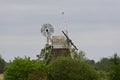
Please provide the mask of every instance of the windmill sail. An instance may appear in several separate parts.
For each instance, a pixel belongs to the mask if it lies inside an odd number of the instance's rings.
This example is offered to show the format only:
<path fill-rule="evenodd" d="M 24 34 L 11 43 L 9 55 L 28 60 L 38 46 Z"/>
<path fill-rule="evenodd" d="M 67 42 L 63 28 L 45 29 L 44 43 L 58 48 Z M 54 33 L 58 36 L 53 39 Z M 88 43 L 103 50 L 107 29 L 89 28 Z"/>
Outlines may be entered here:
<path fill-rule="evenodd" d="M 72 41 L 67 35 L 63 30 L 62 32 L 67 39 L 69 43 L 70 42 L 71 45 L 77 50 L 79 50 L 77 48 Z"/>

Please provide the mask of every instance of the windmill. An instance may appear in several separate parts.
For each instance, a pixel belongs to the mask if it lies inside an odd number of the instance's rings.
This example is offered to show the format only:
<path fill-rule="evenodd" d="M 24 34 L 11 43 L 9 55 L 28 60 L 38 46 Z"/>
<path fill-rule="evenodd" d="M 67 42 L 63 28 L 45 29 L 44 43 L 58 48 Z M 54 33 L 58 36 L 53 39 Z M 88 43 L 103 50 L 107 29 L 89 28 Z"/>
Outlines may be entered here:
<path fill-rule="evenodd" d="M 52 25 L 48 23 L 49 24 L 43 24 L 41 29 L 41 33 L 44 34 L 42 35 L 46 37 L 46 45 L 50 45 L 51 40 L 51 36 L 53 32 L 54 34 L 54 29 Z"/>
<path fill-rule="evenodd" d="M 61 56 L 66 57 L 71 56 L 70 52 L 69 48 L 70 49 L 69 43 L 70 44 L 77 50 L 79 50 L 77 48 L 72 41 L 68 36 L 67 30 L 66 32 L 62 31 L 62 33 L 65 35 L 63 35 L 52 36 L 52 33 L 54 33 L 54 29 L 52 25 L 48 23 L 49 24 L 43 24 L 41 30 L 42 35 L 46 37 L 46 44 L 45 48 L 41 50 L 41 52 L 40 56 L 37 57 L 42 58 L 45 60 L 45 64 L 47 65 L 51 60 L 55 60 L 56 58 Z"/>

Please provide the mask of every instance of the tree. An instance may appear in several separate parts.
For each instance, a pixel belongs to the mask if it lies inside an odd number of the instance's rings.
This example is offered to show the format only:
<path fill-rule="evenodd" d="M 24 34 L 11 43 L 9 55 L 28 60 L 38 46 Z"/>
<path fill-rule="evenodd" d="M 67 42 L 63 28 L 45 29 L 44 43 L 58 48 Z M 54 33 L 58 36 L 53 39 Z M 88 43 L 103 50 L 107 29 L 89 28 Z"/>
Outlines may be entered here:
<path fill-rule="evenodd" d="M 45 66 L 43 61 L 36 61 L 34 65 L 35 66 L 35 70 L 29 73 L 28 78 L 28 80 L 47 80 L 47 77 L 48 69 L 46 65 Z"/>
<path fill-rule="evenodd" d="M 5 60 L 3 59 L 1 55 L 0 56 L 0 73 L 3 73 L 4 72 L 4 68 L 6 64 Z"/>
<path fill-rule="evenodd" d="M 45 72 L 38 70 L 36 71 L 31 72 L 28 76 L 28 80 L 47 80 L 47 74 Z"/>
<path fill-rule="evenodd" d="M 41 76 L 42 74 L 43 75 L 47 73 L 47 69 L 45 65 L 44 65 L 42 61 L 34 61 L 30 60 L 30 58 L 29 57 L 21 58 L 18 57 L 14 59 L 9 65 L 9 67 L 8 65 L 5 69 L 5 80 L 29 80 L 27 79 L 31 80 L 31 76 L 33 76 L 34 75 L 35 77 L 34 72 L 39 71 L 39 72 L 41 75 L 39 75 L 39 79 Z M 35 78 L 34 80 L 36 80 Z"/>
<path fill-rule="evenodd" d="M 49 79 L 52 80 L 98 80 L 98 76 L 97 73 L 94 68 L 84 61 L 79 61 L 71 58 L 67 58 L 61 57 L 62 58 L 58 58 L 53 62 L 49 65 Z"/>
<path fill-rule="evenodd" d="M 111 63 L 109 58 L 102 58 L 101 60 L 97 62 L 95 66 L 96 66 L 96 69 L 104 71 L 109 72 L 109 70 Z"/>
<path fill-rule="evenodd" d="M 120 80 L 120 58 L 117 54 L 116 52 L 113 57 L 112 56 L 110 60 L 111 62 L 110 74 L 109 77 L 110 75 L 110 80 Z"/>
<path fill-rule="evenodd" d="M 96 64 L 94 60 L 87 59 L 87 62 L 91 65 L 96 68 Z"/>

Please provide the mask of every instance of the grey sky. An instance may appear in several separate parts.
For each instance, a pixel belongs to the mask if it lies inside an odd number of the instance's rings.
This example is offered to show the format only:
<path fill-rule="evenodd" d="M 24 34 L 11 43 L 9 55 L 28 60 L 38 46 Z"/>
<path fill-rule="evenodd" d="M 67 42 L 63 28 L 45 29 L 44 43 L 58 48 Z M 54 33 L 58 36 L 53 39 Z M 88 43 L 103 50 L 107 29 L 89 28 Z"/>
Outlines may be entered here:
<path fill-rule="evenodd" d="M 40 33 L 40 29 L 42 24 L 47 23 L 49 23 L 53 25 L 55 29 L 55 31 L 54 35 L 58 34 L 62 34 L 61 30 L 65 29 L 63 27 L 63 22 L 61 12 L 65 11 L 65 19 L 67 23 L 66 25 L 69 32 L 71 38 L 79 49 L 80 50 L 82 50 L 86 52 L 86 57 L 90 59 L 93 59 L 98 60 L 103 57 L 109 57 L 113 55 L 116 51 L 119 55 L 120 53 L 120 4 L 120 0 L 0 0 L 0 53 L 5 60 L 8 61 L 14 59 L 14 57 L 18 56 L 22 57 L 27 56 L 29 56 L 34 59 L 36 58 L 36 54 L 38 54 L 45 44 L 45 37 L 43 37 Z"/>

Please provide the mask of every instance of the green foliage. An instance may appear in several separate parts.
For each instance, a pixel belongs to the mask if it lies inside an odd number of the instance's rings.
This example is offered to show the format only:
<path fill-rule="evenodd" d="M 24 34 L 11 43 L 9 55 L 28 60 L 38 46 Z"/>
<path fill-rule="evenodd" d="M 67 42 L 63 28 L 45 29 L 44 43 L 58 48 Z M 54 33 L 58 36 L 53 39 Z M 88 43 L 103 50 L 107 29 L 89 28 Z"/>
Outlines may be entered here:
<path fill-rule="evenodd" d="M 14 62 L 11 62 L 9 66 L 6 67 L 5 72 L 5 80 L 28 80 L 28 75 L 34 71 L 38 71 L 36 70 L 40 71 L 44 72 L 42 73 L 47 72 L 46 69 L 47 71 L 46 66 L 45 68 L 43 62 L 39 61 L 40 62 L 36 61 L 29 60 L 31 59 L 28 57 L 23 58 L 25 59 L 21 58 L 17 57 L 19 58 L 16 58 L 12 61 Z"/>
<path fill-rule="evenodd" d="M 95 68 L 96 65 L 96 64 L 94 60 L 92 60 L 89 59 L 85 61 L 90 64 L 90 65 L 94 67 L 95 69 L 96 67 Z"/>
<path fill-rule="evenodd" d="M 34 71 L 34 65 L 32 61 L 31 62 L 30 58 L 25 57 L 27 58 L 24 59 L 17 57 L 19 58 L 14 58 L 16 59 L 12 61 L 14 62 L 11 62 L 9 66 L 7 66 L 5 70 L 6 70 L 5 73 L 5 80 L 27 80 L 27 77 L 30 71 L 31 72 L 33 69 Z"/>
<path fill-rule="evenodd" d="M 108 80 L 108 72 L 99 70 L 100 71 L 97 71 L 99 76 L 99 80 Z"/>
<path fill-rule="evenodd" d="M 108 72 L 109 72 L 109 70 L 111 63 L 109 58 L 102 58 L 101 60 L 96 63 L 96 65 L 95 65 L 97 70 L 102 70 Z"/>
<path fill-rule="evenodd" d="M 93 67 L 90 66 L 90 65 L 83 61 L 80 61 L 69 58 L 59 58 L 57 59 L 49 65 L 49 79 L 52 80 L 98 80 L 98 76 L 96 71 L 95 71 Z"/>
<path fill-rule="evenodd" d="M 35 67 L 36 69 L 30 73 L 29 72 L 28 79 L 29 80 L 47 80 L 47 74 L 48 70 L 46 64 L 45 66 L 43 61 L 38 61 L 36 62 L 35 63 Z"/>
<path fill-rule="evenodd" d="M 39 71 L 34 71 L 29 74 L 28 76 L 28 80 L 47 80 L 47 74 L 45 72 L 38 70 Z"/>
<path fill-rule="evenodd" d="M 111 63 L 110 76 L 110 80 L 120 80 L 120 58 L 117 54 L 113 54 L 115 55 L 110 59 Z"/>
<path fill-rule="evenodd" d="M 6 64 L 5 60 L 1 57 L 1 56 L 0 54 L 0 73 L 3 73 L 4 72 L 4 68 Z"/>

